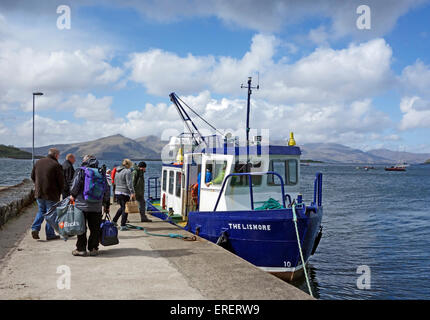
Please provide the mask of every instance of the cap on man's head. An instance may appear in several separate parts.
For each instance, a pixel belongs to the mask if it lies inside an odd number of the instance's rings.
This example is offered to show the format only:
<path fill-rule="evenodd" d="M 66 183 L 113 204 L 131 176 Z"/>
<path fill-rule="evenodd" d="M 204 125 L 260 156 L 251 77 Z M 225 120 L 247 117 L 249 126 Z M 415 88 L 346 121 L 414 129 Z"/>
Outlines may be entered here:
<path fill-rule="evenodd" d="M 138 166 L 138 167 L 142 168 L 146 168 L 147 164 L 146 166 L 146 163 L 143 161 L 139 163 Z"/>

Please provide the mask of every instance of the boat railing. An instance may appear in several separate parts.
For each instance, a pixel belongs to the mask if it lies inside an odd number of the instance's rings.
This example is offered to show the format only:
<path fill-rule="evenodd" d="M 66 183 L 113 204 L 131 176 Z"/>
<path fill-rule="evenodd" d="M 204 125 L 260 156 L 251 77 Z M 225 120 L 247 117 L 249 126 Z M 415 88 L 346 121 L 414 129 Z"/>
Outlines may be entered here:
<path fill-rule="evenodd" d="M 315 177 L 314 184 L 314 194 L 313 205 L 315 205 L 317 204 L 319 208 L 322 204 L 322 173 L 318 172 L 317 172 Z"/>
<path fill-rule="evenodd" d="M 277 173 L 272 171 L 267 171 L 269 172 L 260 172 L 238 173 L 232 173 L 228 175 L 227 176 L 224 180 L 220 191 L 213 211 L 216 211 L 217 208 L 227 182 L 230 178 L 237 176 L 248 176 L 249 182 L 249 189 L 250 199 L 251 209 L 254 210 L 254 200 L 253 191 L 252 180 L 252 176 L 267 175 L 273 175 L 277 176 L 280 180 L 280 184 L 281 188 L 282 196 L 283 207 L 286 208 L 285 199 L 285 190 L 284 183 L 283 179 L 281 175 Z"/>
<path fill-rule="evenodd" d="M 147 182 L 148 198 L 157 199 L 159 199 L 161 196 L 161 190 L 160 178 L 158 177 L 150 177 Z M 155 197 L 152 197 L 152 190 L 156 191 L 155 192 Z M 153 181 L 153 183 L 150 182 Z M 159 191 L 160 189 L 160 193 Z"/>

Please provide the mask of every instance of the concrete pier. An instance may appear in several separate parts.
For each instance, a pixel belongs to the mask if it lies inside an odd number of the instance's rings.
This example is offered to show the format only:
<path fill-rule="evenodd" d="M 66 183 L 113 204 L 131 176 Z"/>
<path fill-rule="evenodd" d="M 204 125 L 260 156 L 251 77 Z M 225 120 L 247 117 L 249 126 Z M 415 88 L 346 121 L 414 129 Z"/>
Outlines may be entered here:
<path fill-rule="evenodd" d="M 0 232 L 0 299 L 168 299 L 190 300 L 209 299 L 246 299 L 253 300 L 270 299 L 312 299 L 309 295 L 289 284 L 273 276 L 262 271 L 246 261 L 212 243 L 201 238 L 195 241 L 149 236 L 138 230 L 119 232 L 120 245 L 108 247 L 100 246 L 100 255 L 96 257 L 74 257 L 71 253 L 75 246 L 76 238 L 72 238 L 66 242 L 62 240 L 46 241 L 42 230 L 40 236 L 42 240 L 33 240 L 29 229 L 38 207 L 34 205 L 25 209 L 20 216 L 9 221 Z M 152 217 L 153 223 L 140 223 L 138 213 L 129 215 L 130 223 L 145 227 L 149 232 L 161 234 L 176 233 L 186 235 L 190 234 L 168 223 Z M 64 288 L 68 271 L 70 271 L 70 289 Z M 112 206 L 112 216 L 116 211 L 117 206 Z"/>

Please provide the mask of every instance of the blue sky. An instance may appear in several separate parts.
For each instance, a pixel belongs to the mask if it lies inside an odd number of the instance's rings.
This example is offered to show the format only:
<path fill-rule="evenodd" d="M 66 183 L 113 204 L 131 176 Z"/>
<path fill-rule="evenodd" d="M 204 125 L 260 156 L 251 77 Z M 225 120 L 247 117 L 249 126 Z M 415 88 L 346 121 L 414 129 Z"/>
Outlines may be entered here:
<path fill-rule="evenodd" d="M 295 132 L 298 143 L 333 142 L 364 149 L 383 148 L 430 153 L 430 92 L 430 25 L 430 2 L 423 0 L 405 0 L 393 2 L 385 0 L 367 2 L 371 12 L 371 30 L 358 30 L 356 26 L 358 1 L 249 1 L 247 6 L 238 1 L 200 1 L 190 0 L 168 1 L 65 1 L 47 0 L 42 5 L 35 1 L 3 1 L 0 5 L 0 143 L 27 146 L 31 145 L 31 91 L 40 90 L 46 94 L 37 99 L 36 145 L 85 141 L 119 133 L 132 138 L 153 134 L 163 136 L 166 129 L 181 130 L 182 124 L 168 98 L 168 92 L 175 91 L 206 118 L 222 130 L 241 131 L 245 120 L 246 91 L 239 88 L 249 75 L 256 78 L 259 71 L 261 91 L 254 91 L 250 126 L 261 129 L 270 128 L 270 136 L 275 139 L 287 139 L 290 130 Z M 56 8 L 63 3 L 71 7 L 71 30 L 58 30 Z"/>

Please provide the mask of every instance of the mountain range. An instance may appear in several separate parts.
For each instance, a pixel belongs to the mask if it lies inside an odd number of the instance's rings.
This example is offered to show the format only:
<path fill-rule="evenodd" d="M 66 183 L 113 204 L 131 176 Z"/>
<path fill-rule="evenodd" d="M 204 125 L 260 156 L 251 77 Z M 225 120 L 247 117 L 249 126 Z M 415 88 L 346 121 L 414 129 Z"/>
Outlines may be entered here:
<path fill-rule="evenodd" d="M 159 137 L 151 135 L 135 139 L 131 139 L 118 134 L 91 141 L 78 143 L 50 145 L 42 147 L 35 148 L 35 154 L 41 156 L 46 155 L 49 149 L 54 147 L 61 151 L 63 158 L 67 153 L 72 153 L 80 157 L 86 154 L 94 154 L 97 158 L 107 160 L 119 160 L 125 158 L 129 158 L 133 160 L 159 160 L 162 148 L 166 145 L 167 141 L 161 141 Z M 331 143 L 313 143 L 300 145 L 302 152 L 302 159 L 306 159 L 334 163 L 393 164 L 399 161 L 405 161 L 412 164 L 422 163 L 430 159 L 430 153 L 421 153 L 399 152 L 386 149 L 376 149 L 368 151 L 364 151 L 339 144 Z M 285 145 L 285 142 L 279 141 L 274 142 L 274 144 L 281 145 Z M 30 153 L 32 148 L 19 148 Z"/>

